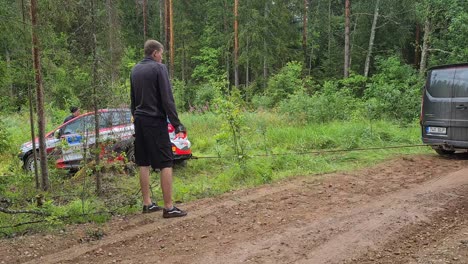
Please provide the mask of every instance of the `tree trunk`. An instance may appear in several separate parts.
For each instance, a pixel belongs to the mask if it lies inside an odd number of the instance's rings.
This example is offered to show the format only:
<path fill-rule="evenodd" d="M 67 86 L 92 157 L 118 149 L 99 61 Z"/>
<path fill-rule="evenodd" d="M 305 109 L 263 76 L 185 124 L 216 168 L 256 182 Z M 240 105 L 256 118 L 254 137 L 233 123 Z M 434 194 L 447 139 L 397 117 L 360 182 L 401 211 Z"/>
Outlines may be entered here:
<path fill-rule="evenodd" d="M 415 48 L 414 63 L 415 67 L 419 68 L 420 58 L 420 36 L 421 28 L 419 23 L 416 24 L 415 41 Z"/>
<path fill-rule="evenodd" d="M 350 31 L 350 0 L 345 0 L 345 42 L 344 61 L 344 78 L 348 78 L 349 76 L 349 67 L 350 51 L 349 53 L 350 47 L 350 43 L 349 39 Z"/>
<path fill-rule="evenodd" d="M 308 73 L 310 76 L 312 68 L 312 63 L 314 52 L 314 43 L 315 39 L 313 37 L 311 40 L 310 50 L 309 61 L 309 68 Z M 316 27 L 318 14 L 319 14 L 320 6 L 320 1 L 317 1 L 317 4 L 316 11 L 313 15 L 313 19 L 312 26 L 313 26 L 312 31 L 314 32 Z"/>
<path fill-rule="evenodd" d="M 235 0 L 234 3 L 234 69 L 235 87 L 239 87 L 238 59 L 238 12 L 238 0 Z"/>
<path fill-rule="evenodd" d="M 376 27 L 379 14 L 379 1 L 381 0 L 377 0 L 376 2 L 374 15 L 369 42 L 369 45 L 365 63 L 364 76 L 367 77 L 368 77 L 369 70 L 373 47 L 374 43 Z"/>
<path fill-rule="evenodd" d="M 174 36 L 173 17 L 173 5 L 172 0 L 169 0 L 169 17 L 170 37 L 170 78 L 173 79 L 174 73 L 174 67 L 175 63 L 174 59 Z"/>
<path fill-rule="evenodd" d="M 29 77 L 28 79 L 28 88 L 27 86 L 28 92 L 29 110 L 29 114 L 30 128 L 31 134 L 32 150 L 36 150 L 36 141 L 34 121 L 34 114 L 33 110 L 34 108 L 33 95 L 29 81 Z M 33 151 L 32 155 L 33 155 L 34 172 L 35 180 L 35 186 L 38 191 L 41 187 L 38 171 L 37 156 L 37 152 L 38 151 Z M 26 24 L 25 9 L 24 0 L 22 0 L 21 3 L 22 16 L 23 28 L 23 32 L 26 33 Z M 27 63 L 27 68 L 30 68 L 29 63 Z"/>
<path fill-rule="evenodd" d="M 169 0 L 165 0 L 165 41 L 164 45 L 165 49 L 167 49 L 169 48 L 170 34 L 170 17 L 169 4 Z"/>
<path fill-rule="evenodd" d="M 307 34 L 308 16 L 308 0 L 304 0 L 303 20 L 303 28 L 302 45 L 304 57 L 304 61 L 307 62 Z"/>
<path fill-rule="evenodd" d="M 148 5 L 147 0 L 143 0 L 143 31 L 144 41 L 148 40 L 147 39 L 147 11 Z"/>
<path fill-rule="evenodd" d="M 164 24 L 165 18 L 164 14 L 165 8 L 165 0 L 159 0 L 160 6 L 159 15 L 160 33 L 160 41 L 161 43 L 165 43 L 165 37 L 164 31 L 165 27 Z"/>
<path fill-rule="evenodd" d="M 247 56 L 246 57 L 245 75 L 246 79 L 245 87 L 247 88 L 249 85 L 250 80 L 249 79 L 250 76 L 249 75 L 249 44 L 250 39 L 251 38 L 247 37 L 246 42 L 246 51 L 245 51 Z"/>
<path fill-rule="evenodd" d="M 118 50 L 118 41 L 115 37 L 115 32 L 118 27 L 116 19 L 116 14 L 114 5 L 113 0 L 107 0 L 108 23 L 109 31 L 109 41 L 110 67 L 111 83 L 110 87 L 113 91 L 118 78 L 118 64 L 120 64 L 116 61 L 118 58 L 118 54 L 117 56 Z"/>
<path fill-rule="evenodd" d="M 267 26 L 265 26 L 264 31 L 264 51 L 263 70 L 263 83 L 264 88 L 266 88 L 268 75 L 268 55 L 267 42 L 266 37 L 268 30 Z M 264 12 L 264 16 L 265 22 L 268 18 L 268 1 L 266 1 L 265 4 Z"/>
<path fill-rule="evenodd" d="M 226 10 L 228 10 L 228 7 L 227 0 L 225 0 L 224 3 L 224 9 L 225 11 L 223 12 L 224 26 L 224 32 L 227 36 L 229 34 L 228 29 L 228 23 L 227 19 Z M 225 51 L 226 61 L 226 66 L 227 80 L 229 83 L 230 85 L 230 57 L 231 55 L 229 51 Z"/>
<path fill-rule="evenodd" d="M 329 0 L 328 13 L 328 67 L 329 67 L 328 71 L 330 71 L 331 65 L 331 40 L 332 36 L 331 29 L 331 18 L 332 14 L 331 7 L 331 0 Z"/>
<path fill-rule="evenodd" d="M 430 43 L 431 27 L 431 23 L 429 15 L 429 7 L 428 9 L 428 13 L 425 22 L 424 30 L 423 45 L 421 53 L 421 59 L 419 72 L 420 76 L 424 76 L 426 69 L 427 60 L 429 47 Z"/>
<path fill-rule="evenodd" d="M 10 53 L 8 49 L 9 48 L 5 48 L 5 54 L 6 64 L 7 72 L 8 76 L 11 76 L 10 70 L 11 66 L 11 62 Z M 13 82 L 10 79 L 8 84 L 9 88 L 9 94 L 11 99 L 13 99 L 15 95 L 14 90 Z"/>
<path fill-rule="evenodd" d="M 185 39 L 183 39 L 182 42 L 182 55 L 181 72 L 181 77 L 184 82 L 186 82 L 187 81 L 185 76 L 186 64 L 186 52 L 185 47 L 186 47 L 185 43 Z"/>
<path fill-rule="evenodd" d="M 49 182 L 47 162 L 46 146 L 45 137 L 45 125 L 44 102 L 44 94 L 42 82 L 42 78 L 40 56 L 40 45 L 37 33 L 38 18 L 37 17 L 37 0 L 31 0 L 30 7 L 31 22 L 32 32 L 32 52 L 35 75 L 36 89 L 37 102 L 37 106 L 39 137 L 39 155 L 40 159 L 41 173 L 42 189 L 45 191 L 49 190 L 50 187 Z"/>
<path fill-rule="evenodd" d="M 30 85 L 28 85 L 28 94 L 29 102 L 30 126 L 31 130 L 32 148 L 36 150 L 36 145 L 35 134 L 33 106 L 34 106 L 32 93 Z M 34 152 L 32 153 L 33 157 L 34 171 L 35 179 L 35 183 L 36 189 L 40 189 L 41 185 L 39 178 L 37 159 L 37 151 L 32 151 Z"/>
<path fill-rule="evenodd" d="M 353 50 L 354 44 L 355 35 L 358 23 L 359 15 L 356 15 L 355 23 L 354 24 L 353 31 L 351 33 L 352 37 L 350 45 L 350 54 L 352 54 L 353 54 Z M 353 67 L 352 66 L 352 56 L 350 55 L 349 62 L 349 68 Z"/>
<path fill-rule="evenodd" d="M 98 87 L 98 77 L 97 73 L 98 69 L 97 46 L 96 29 L 96 19 L 95 0 L 91 0 L 91 8 L 92 16 L 91 14 L 92 30 L 92 40 L 93 46 L 92 50 L 93 62 L 92 82 L 91 84 L 93 88 L 93 100 L 95 119 L 95 145 L 94 152 L 96 183 L 96 190 L 97 196 L 101 194 L 102 186 L 101 188 L 102 181 L 101 172 L 99 168 L 101 148 L 100 143 L 99 123 L 98 102 L 97 85 Z"/>

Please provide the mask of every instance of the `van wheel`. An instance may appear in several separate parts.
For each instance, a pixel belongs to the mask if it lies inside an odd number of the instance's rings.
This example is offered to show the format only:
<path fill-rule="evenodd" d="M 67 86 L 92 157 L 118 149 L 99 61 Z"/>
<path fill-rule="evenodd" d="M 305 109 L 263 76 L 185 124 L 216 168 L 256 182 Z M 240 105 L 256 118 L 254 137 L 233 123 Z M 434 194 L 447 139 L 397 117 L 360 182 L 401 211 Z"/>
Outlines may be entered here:
<path fill-rule="evenodd" d="M 453 150 L 447 150 L 439 148 L 437 148 L 433 150 L 437 151 L 435 152 L 438 153 L 440 155 L 445 156 L 454 154 L 456 152 Z"/>

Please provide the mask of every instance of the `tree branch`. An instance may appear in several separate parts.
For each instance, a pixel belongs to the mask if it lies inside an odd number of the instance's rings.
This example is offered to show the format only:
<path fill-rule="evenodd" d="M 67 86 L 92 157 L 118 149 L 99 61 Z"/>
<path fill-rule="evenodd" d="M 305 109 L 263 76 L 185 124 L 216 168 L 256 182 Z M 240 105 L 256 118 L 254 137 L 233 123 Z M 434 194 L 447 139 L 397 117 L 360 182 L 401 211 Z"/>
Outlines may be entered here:
<path fill-rule="evenodd" d="M 455 53 L 448 51 L 442 50 L 440 49 L 432 48 L 427 50 L 430 52 L 431 52 L 435 51 L 444 53 L 453 55 Z"/>
<path fill-rule="evenodd" d="M 29 210 L 9 210 L 2 207 L 0 207 L 0 212 L 6 213 L 9 214 L 34 214 L 38 215 L 49 216 L 50 214 L 45 212 Z"/>

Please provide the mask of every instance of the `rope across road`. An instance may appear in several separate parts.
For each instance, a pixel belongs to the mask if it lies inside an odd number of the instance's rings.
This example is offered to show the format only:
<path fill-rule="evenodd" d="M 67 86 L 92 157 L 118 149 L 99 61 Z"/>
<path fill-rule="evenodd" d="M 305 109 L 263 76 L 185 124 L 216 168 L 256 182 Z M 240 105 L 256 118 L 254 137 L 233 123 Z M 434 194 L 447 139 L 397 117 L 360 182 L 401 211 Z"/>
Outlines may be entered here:
<path fill-rule="evenodd" d="M 301 152 L 276 153 L 247 155 L 250 157 L 265 157 L 278 156 L 295 155 L 299 155 L 314 154 L 319 155 L 329 153 L 347 152 L 362 151 L 379 150 L 392 149 L 405 148 L 424 147 L 428 147 L 428 145 L 422 144 L 416 144 L 412 145 L 402 145 L 396 146 L 374 147 L 363 148 L 343 149 L 336 149 L 320 150 Z M 191 159 L 214 159 L 229 158 L 233 158 L 236 156 L 192 156 Z"/>

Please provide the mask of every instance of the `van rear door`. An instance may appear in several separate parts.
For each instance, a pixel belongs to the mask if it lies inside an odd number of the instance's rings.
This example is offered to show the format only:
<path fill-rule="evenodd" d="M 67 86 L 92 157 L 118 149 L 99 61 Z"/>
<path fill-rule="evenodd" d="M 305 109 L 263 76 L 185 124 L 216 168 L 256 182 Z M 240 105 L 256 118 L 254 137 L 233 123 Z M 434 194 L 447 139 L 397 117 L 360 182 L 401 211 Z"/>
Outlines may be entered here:
<path fill-rule="evenodd" d="M 468 66 L 464 66 L 455 68 L 455 72 L 452 91 L 453 91 L 453 96 L 451 104 L 452 117 L 451 128 L 451 140 L 458 141 L 468 141 Z"/>
<path fill-rule="evenodd" d="M 453 68 L 449 68 L 447 69 L 437 69 L 431 70 L 428 74 L 425 91 L 424 93 L 422 114 L 423 138 L 430 139 L 448 139 L 450 136 L 451 130 L 450 132 L 452 113 L 452 89 L 455 72 Z"/>

